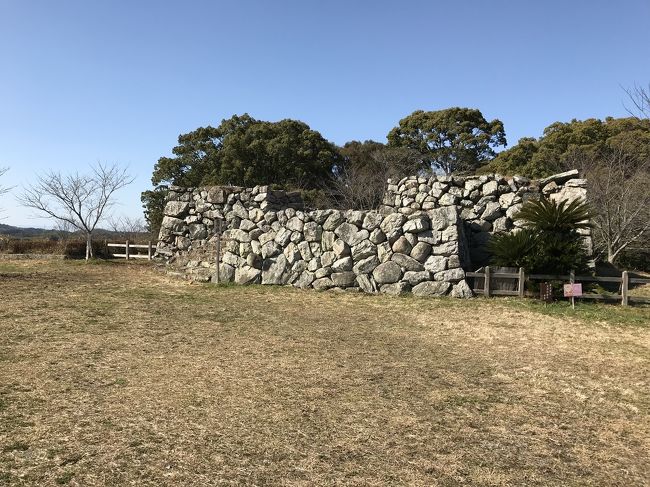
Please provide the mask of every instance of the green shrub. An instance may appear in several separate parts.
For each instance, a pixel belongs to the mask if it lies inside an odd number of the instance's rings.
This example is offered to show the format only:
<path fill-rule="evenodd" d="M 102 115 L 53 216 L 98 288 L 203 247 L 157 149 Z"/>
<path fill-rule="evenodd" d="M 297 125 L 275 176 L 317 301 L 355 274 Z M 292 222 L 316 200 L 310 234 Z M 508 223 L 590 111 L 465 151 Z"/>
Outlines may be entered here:
<path fill-rule="evenodd" d="M 528 201 L 515 216 L 515 220 L 523 223 L 523 228 L 516 233 L 496 234 L 489 240 L 488 247 L 492 257 L 491 263 L 501 266 L 509 266 L 524 267 L 528 272 L 537 273 L 566 274 L 571 270 L 582 272 L 587 271 L 589 259 L 584 243 L 584 237 L 578 233 L 579 229 L 589 228 L 590 208 L 584 202 L 577 200 L 570 203 L 566 201 L 556 202 L 545 199 Z"/>

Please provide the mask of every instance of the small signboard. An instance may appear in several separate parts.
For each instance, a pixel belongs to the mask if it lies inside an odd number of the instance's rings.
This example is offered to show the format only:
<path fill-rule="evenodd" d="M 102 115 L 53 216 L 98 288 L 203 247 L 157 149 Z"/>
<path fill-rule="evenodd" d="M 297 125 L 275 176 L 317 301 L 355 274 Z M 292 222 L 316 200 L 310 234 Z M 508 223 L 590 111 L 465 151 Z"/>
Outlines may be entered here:
<path fill-rule="evenodd" d="M 564 287 L 564 297 L 575 297 L 582 296 L 583 292 L 582 289 L 582 284 L 580 283 L 573 283 L 569 284 L 565 284 Z"/>
<path fill-rule="evenodd" d="M 540 282 L 540 299 L 545 302 L 552 302 L 553 300 L 553 296 L 552 287 L 551 283 L 546 282 L 542 282 L 541 284 Z"/>

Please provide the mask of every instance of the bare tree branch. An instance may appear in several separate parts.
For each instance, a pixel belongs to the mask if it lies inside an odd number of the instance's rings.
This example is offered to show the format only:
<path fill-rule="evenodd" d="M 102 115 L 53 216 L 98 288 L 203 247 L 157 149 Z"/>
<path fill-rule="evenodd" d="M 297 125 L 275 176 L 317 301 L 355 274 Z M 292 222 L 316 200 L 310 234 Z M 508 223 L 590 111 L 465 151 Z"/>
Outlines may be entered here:
<path fill-rule="evenodd" d="M 0 185 L 0 196 L 4 194 L 5 194 L 11 190 L 11 188 Z M 4 175 L 8 170 L 10 168 L 0 168 L 0 177 Z M 0 214 L 4 211 L 2 210 L 4 209 L 0 208 Z"/>
<path fill-rule="evenodd" d="M 133 179 L 127 172 L 126 168 L 120 168 L 117 164 L 107 165 L 99 163 L 96 167 L 92 167 L 91 175 L 81 175 L 77 173 L 65 176 L 58 172 L 50 172 L 38 177 L 37 182 L 33 185 L 26 187 L 18 199 L 24 206 L 32 208 L 67 225 L 71 226 L 83 232 L 86 236 L 86 259 L 93 257 L 92 242 L 92 235 L 97 225 L 103 217 L 105 212 L 113 203 L 112 199 L 115 192 L 131 183 Z"/>
<path fill-rule="evenodd" d="M 624 89 L 628 97 L 632 107 L 625 106 L 626 110 L 633 116 L 640 118 L 650 118 L 650 83 L 647 88 L 636 84 L 630 89 Z"/>
<path fill-rule="evenodd" d="M 594 218 L 594 241 L 601 254 L 605 256 L 608 262 L 613 263 L 623 251 L 634 244 L 650 237 L 650 164 L 650 160 L 641 160 L 626 152 L 621 148 L 613 148 L 594 156 L 584 156 L 581 161 L 581 171 L 587 179 L 589 199 L 597 214 Z"/>

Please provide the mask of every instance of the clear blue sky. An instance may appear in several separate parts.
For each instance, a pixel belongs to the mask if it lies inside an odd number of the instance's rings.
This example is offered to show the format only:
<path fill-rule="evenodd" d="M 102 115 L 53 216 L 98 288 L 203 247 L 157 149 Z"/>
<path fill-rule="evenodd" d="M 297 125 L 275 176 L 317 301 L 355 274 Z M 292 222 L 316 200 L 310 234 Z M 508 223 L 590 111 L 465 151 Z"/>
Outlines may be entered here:
<path fill-rule="evenodd" d="M 454 106 L 478 107 L 486 117 L 502 119 L 510 146 L 523 136 L 540 136 L 544 127 L 555 121 L 625 115 L 623 87 L 650 83 L 650 0 L 478 1 L 232 1 L 61 1 L 0 0 L 0 165 L 11 168 L 0 183 L 19 188 L 0 198 L 5 224 L 51 227 L 50 221 L 29 219 L 30 210 L 19 207 L 13 196 L 38 173 L 48 170 L 81 171 L 96 161 L 128 164 L 137 181 L 119 193 L 115 214 L 141 215 L 139 192 L 150 187 L 152 168 L 159 156 L 169 155 L 179 134 L 246 112 L 262 120 L 301 119 L 334 143 L 368 139 L 382 141 L 399 120 L 416 109 L 433 110 Z"/>

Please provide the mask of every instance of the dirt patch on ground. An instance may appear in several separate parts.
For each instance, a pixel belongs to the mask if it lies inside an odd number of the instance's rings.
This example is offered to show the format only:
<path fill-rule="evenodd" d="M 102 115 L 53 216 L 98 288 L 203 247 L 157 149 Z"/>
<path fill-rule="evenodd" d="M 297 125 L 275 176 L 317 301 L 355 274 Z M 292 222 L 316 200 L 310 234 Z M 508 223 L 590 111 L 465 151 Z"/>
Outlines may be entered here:
<path fill-rule="evenodd" d="M 26 261 L 0 265 L 0 273 L 30 275 L 30 279 L 0 279 L 0 482 L 12 485 L 508 485 L 646 485 L 650 476 L 650 328 L 650 311 L 641 308 L 600 312 L 594 307 L 570 316 L 544 314 L 532 307 L 504 301 L 401 298 L 316 292 L 274 287 L 218 287 L 173 280 L 145 265 Z"/>

